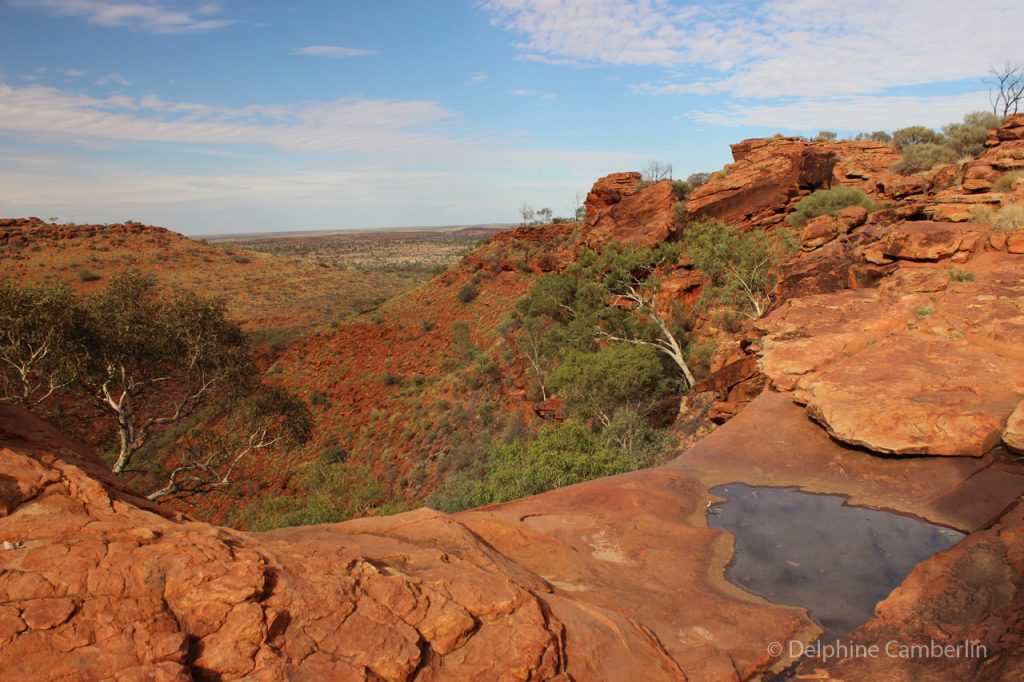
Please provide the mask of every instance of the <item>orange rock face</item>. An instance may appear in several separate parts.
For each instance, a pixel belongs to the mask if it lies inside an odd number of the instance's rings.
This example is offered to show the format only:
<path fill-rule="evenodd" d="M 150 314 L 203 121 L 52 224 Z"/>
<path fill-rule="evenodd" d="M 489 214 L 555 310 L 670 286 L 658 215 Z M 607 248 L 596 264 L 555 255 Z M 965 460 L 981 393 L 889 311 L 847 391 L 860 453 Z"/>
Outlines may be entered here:
<path fill-rule="evenodd" d="M 689 219 L 708 216 L 750 227 L 770 228 L 780 225 L 789 209 L 801 198 L 814 190 L 839 185 L 851 186 L 876 195 L 879 177 L 888 176 L 887 168 L 899 159 L 899 154 L 890 146 L 876 142 L 810 142 L 797 138 L 768 138 L 747 140 L 732 146 L 734 162 L 691 193 L 686 203 L 686 214 Z"/>
<path fill-rule="evenodd" d="M 664 180 L 649 184 L 642 183 L 640 173 L 631 172 L 613 174 L 598 180 L 586 198 L 586 229 L 585 245 L 597 249 L 613 241 L 641 246 L 654 246 L 669 239 L 674 227 L 674 206 L 676 202 L 670 181 Z"/>
<path fill-rule="evenodd" d="M 975 257 L 968 266 L 974 281 L 953 282 L 946 267 L 938 265 L 904 266 L 877 288 L 845 291 L 830 295 L 791 299 L 759 323 L 764 330 L 762 369 L 780 389 L 789 391 L 838 439 L 887 454 L 980 455 L 998 444 L 1004 423 L 1024 394 L 1024 357 L 1016 340 L 1024 330 L 1024 280 L 1020 276 L 1020 257 L 990 251 Z"/>
<path fill-rule="evenodd" d="M 720 549 L 726 534 L 703 526 L 706 490 L 682 471 L 653 470 L 568 488 L 499 508 L 447 517 L 432 510 L 254 535 L 195 522 L 140 499 L 118 485 L 95 455 L 22 410 L 0 405 L 0 478 L 2 494 L 0 569 L 0 670 L 13 679 L 280 680 L 622 680 L 747 679 L 777 664 L 765 648 L 768 641 L 793 638 L 809 641 L 818 631 L 802 609 L 765 604 L 737 591 L 720 578 L 729 555 Z"/>

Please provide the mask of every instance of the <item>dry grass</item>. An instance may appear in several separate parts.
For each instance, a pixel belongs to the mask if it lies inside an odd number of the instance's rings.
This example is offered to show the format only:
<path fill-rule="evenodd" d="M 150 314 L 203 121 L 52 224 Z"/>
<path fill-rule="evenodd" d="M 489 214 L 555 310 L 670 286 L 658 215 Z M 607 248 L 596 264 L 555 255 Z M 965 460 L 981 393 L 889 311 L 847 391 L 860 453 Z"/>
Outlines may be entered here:
<path fill-rule="evenodd" d="M 0 247 L 0 262 L 6 275 L 28 282 L 62 282 L 81 292 L 100 290 L 114 273 L 134 268 L 154 275 L 166 287 L 179 290 L 194 290 L 225 299 L 231 316 L 247 330 L 273 336 L 330 325 L 357 314 L 368 299 L 379 303 L 418 286 L 459 257 L 468 240 L 457 240 L 448 235 L 437 235 L 435 248 L 427 248 L 431 238 L 423 235 L 414 239 L 403 233 L 335 237 L 330 239 L 256 239 L 263 251 L 249 250 L 240 243 L 209 244 L 156 228 L 129 234 L 113 229 L 76 237 L 74 228 L 65 231 L 64 238 L 55 238 L 53 225 L 33 230 L 28 240 Z"/>
<path fill-rule="evenodd" d="M 1002 174 L 995 182 L 992 188 L 992 191 L 1004 193 L 1012 191 L 1013 184 L 1018 180 L 1024 177 L 1024 171 L 1009 171 Z"/>
<path fill-rule="evenodd" d="M 995 230 L 1006 232 L 1024 230 L 1024 205 L 1018 204 L 1006 204 L 997 210 L 987 206 L 978 206 L 971 211 L 971 217 L 973 221 L 991 225 Z"/>

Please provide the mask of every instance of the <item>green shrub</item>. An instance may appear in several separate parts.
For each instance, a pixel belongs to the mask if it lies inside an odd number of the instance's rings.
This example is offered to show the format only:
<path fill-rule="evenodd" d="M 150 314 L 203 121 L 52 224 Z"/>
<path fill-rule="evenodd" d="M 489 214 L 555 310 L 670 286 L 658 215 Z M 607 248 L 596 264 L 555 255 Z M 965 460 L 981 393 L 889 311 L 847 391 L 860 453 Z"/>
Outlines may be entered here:
<path fill-rule="evenodd" d="M 948 270 L 951 281 L 964 282 L 974 281 L 975 277 L 974 273 L 960 268 L 950 268 Z"/>
<path fill-rule="evenodd" d="M 78 275 L 80 281 L 85 282 L 92 282 L 100 280 L 101 276 L 87 269 L 83 269 L 79 270 Z"/>
<path fill-rule="evenodd" d="M 879 130 L 879 131 L 860 133 L 853 137 L 854 141 L 873 141 L 887 143 L 892 143 L 892 135 L 884 131 Z"/>
<path fill-rule="evenodd" d="M 906 175 L 929 170 L 938 165 L 948 163 L 955 163 L 960 156 L 951 148 L 941 143 L 922 143 L 903 147 L 900 161 L 893 165 L 893 169 L 897 172 Z"/>
<path fill-rule="evenodd" d="M 703 339 L 697 342 L 691 343 L 686 350 L 686 354 L 691 368 L 697 378 L 702 378 L 708 374 L 710 370 L 711 360 L 719 345 L 712 339 Z"/>
<path fill-rule="evenodd" d="M 922 144 L 941 144 L 944 139 L 942 134 L 928 127 L 919 125 L 902 128 L 894 131 L 892 135 L 892 143 L 896 148 L 901 150 L 907 147 Z"/>
<path fill-rule="evenodd" d="M 641 415 L 632 410 L 624 410 L 617 413 L 601 431 L 600 436 L 606 447 L 628 458 L 635 469 L 653 465 L 659 460 L 671 441 L 671 436 L 648 425 Z"/>
<path fill-rule="evenodd" d="M 671 181 L 673 195 L 677 201 L 685 201 L 694 187 L 688 181 L 676 179 Z"/>
<path fill-rule="evenodd" d="M 836 187 L 831 189 L 823 189 L 817 190 L 800 200 L 793 211 L 786 219 L 787 223 L 793 226 L 803 226 L 809 219 L 823 215 L 833 215 L 842 209 L 852 206 L 862 206 L 870 212 L 878 209 L 877 203 L 870 197 L 862 191 L 848 187 Z"/>
<path fill-rule="evenodd" d="M 562 398 L 567 412 L 585 419 L 607 421 L 619 408 L 636 409 L 657 395 L 666 393 L 672 389 L 665 381 L 666 373 L 659 352 L 651 346 L 639 345 L 614 344 L 595 352 L 572 351 L 550 376 L 550 387 Z"/>
<path fill-rule="evenodd" d="M 458 472 L 428 500 L 430 505 L 447 512 L 511 500 L 584 481 L 633 470 L 636 464 L 627 456 L 608 447 L 580 421 L 571 420 L 564 423 L 543 427 L 534 440 L 517 440 L 507 445 L 495 445 L 490 448 L 485 462 L 478 462 Z"/>
<path fill-rule="evenodd" d="M 711 174 L 707 172 L 697 172 L 699 173 L 694 173 L 687 177 L 686 182 L 694 189 L 706 183 L 711 178 Z"/>
<path fill-rule="evenodd" d="M 993 191 L 1005 193 L 1006 192 L 1010 192 L 1014 183 L 1018 180 L 1024 177 L 1024 171 L 1010 171 L 1002 174 L 993 185 Z"/>
<path fill-rule="evenodd" d="M 337 522 L 341 520 L 340 515 L 327 499 L 321 496 L 315 496 L 311 498 L 299 498 L 283 496 L 273 496 L 252 500 L 239 515 L 241 521 L 252 531 L 259 532 L 285 527 Z"/>
<path fill-rule="evenodd" d="M 435 325 L 434 322 L 425 318 L 421 318 L 420 323 L 420 327 L 422 331 L 427 332 L 433 329 Z"/>
<path fill-rule="evenodd" d="M 838 137 L 836 132 L 827 130 L 821 130 L 815 137 L 812 141 L 819 142 L 828 142 L 835 141 Z"/>
<path fill-rule="evenodd" d="M 371 297 L 360 296 L 352 300 L 352 309 L 361 314 L 371 312 L 380 306 L 385 300 L 383 297 Z"/>
<path fill-rule="evenodd" d="M 781 241 L 760 230 L 741 231 L 734 226 L 719 220 L 702 220 L 688 225 L 683 236 L 686 253 L 695 266 L 704 273 L 706 279 L 703 291 L 697 303 L 698 311 L 705 311 L 715 305 L 727 308 L 719 313 L 757 318 L 767 310 L 776 281 L 772 268 L 784 249 Z"/>
<path fill-rule="evenodd" d="M 467 283 L 460 288 L 457 294 L 457 299 L 463 303 L 468 303 L 475 299 L 479 294 L 478 289 L 471 283 Z"/>
<path fill-rule="evenodd" d="M 973 112 L 964 116 L 963 122 L 950 124 L 943 128 L 944 138 L 944 144 L 951 149 L 958 156 L 966 156 L 975 157 L 981 154 L 985 149 L 984 144 L 988 131 L 998 128 L 1001 123 L 1001 119 L 991 112 Z"/>
<path fill-rule="evenodd" d="M 340 445 L 335 443 L 327 446 L 321 453 L 318 458 L 319 461 L 325 464 L 336 464 L 343 463 L 347 460 L 348 455 Z"/>

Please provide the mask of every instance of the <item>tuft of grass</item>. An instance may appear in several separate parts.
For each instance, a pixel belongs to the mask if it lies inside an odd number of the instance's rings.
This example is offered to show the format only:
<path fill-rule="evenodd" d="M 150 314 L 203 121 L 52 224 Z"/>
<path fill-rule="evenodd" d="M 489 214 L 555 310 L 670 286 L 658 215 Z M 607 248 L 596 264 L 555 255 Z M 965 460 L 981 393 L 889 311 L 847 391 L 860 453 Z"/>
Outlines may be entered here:
<path fill-rule="evenodd" d="M 1016 204 L 1009 204 L 1004 206 L 997 212 L 993 226 L 996 230 L 1006 232 L 1024 230 L 1024 205 Z"/>
<path fill-rule="evenodd" d="M 1024 177 L 1024 171 L 1009 171 L 1002 174 L 993 185 L 993 191 L 1003 193 L 1011 191 L 1014 183 L 1018 180 Z"/>
<path fill-rule="evenodd" d="M 917 308 L 916 313 L 919 318 L 925 318 L 935 314 L 936 310 L 934 306 L 928 305 L 930 306 L 924 306 Z"/>
<path fill-rule="evenodd" d="M 475 286 L 471 283 L 467 283 L 461 287 L 457 295 L 458 300 L 464 303 L 468 303 L 475 299 L 479 294 L 479 292 Z"/>
<path fill-rule="evenodd" d="M 87 269 L 83 268 L 78 273 L 79 280 L 83 282 L 92 282 L 97 281 L 101 279 L 101 275 L 95 273 Z"/>
<path fill-rule="evenodd" d="M 1008 232 L 1024 230 L 1024 205 L 1018 204 L 1007 204 L 996 210 L 988 206 L 975 207 L 971 212 L 971 217 L 973 221 L 991 225 L 996 231 Z"/>
<path fill-rule="evenodd" d="M 949 268 L 948 270 L 951 281 L 960 282 L 967 282 L 974 281 L 975 277 L 974 273 L 960 268 Z"/>

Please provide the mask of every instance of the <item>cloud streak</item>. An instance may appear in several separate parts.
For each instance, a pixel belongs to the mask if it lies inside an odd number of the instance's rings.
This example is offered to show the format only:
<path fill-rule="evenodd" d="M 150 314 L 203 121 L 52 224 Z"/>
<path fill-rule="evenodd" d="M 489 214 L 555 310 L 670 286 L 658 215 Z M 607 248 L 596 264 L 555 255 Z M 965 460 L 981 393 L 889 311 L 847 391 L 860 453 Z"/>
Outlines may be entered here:
<path fill-rule="evenodd" d="M 106 27 L 120 27 L 152 33 L 165 34 L 211 31 L 233 24 L 233 20 L 217 17 L 221 12 L 219 4 L 214 2 L 192 3 L 190 8 L 173 8 L 167 2 L 155 0 L 120 1 L 116 0 L 8 0 L 8 4 L 21 9 L 44 12 L 56 16 L 79 17 L 91 24 Z"/>
<path fill-rule="evenodd" d="M 436 136 L 418 131 L 423 127 L 452 117 L 453 113 L 431 100 L 375 100 L 350 97 L 326 102 L 310 102 L 279 106 L 253 105 L 239 108 L 217 107 L 192 102 L 167 102 L 156 96 L 130 97 L 123 95 L 102 98 L 79 94 L 44 86 L 14 87 L 0 82 L 0 132 L 73 142 L 94 139 L 136 142 L 266 146 L 294 152 L 406 153 L 415 154 L 433 146 Z"/>
<path fill-rule="evenodd" d="M 936 97 L 890 96 L 862 96 L 827 98 L 802 98 L 778 104 L 746 105 L 734 104 L 711 110 L 689 112 L 686 117 L 698 122 L 727 127 L 751 126 L 811 132 L 824 129 L 844 131 L 890 130 L 917 124 L 936 127 L 958 120 L 967 112 L 988 109 L 988 93 L 983 90 L 959 95 Z"/>
<path fill-rule="evenodd" d="M 345 58 L 363 56 L 377 54 L 373 51 L 364 49 L 325 45 L 315 45 L 292 49 L 294 54 L 305 56 L 336 58 Z"/>

